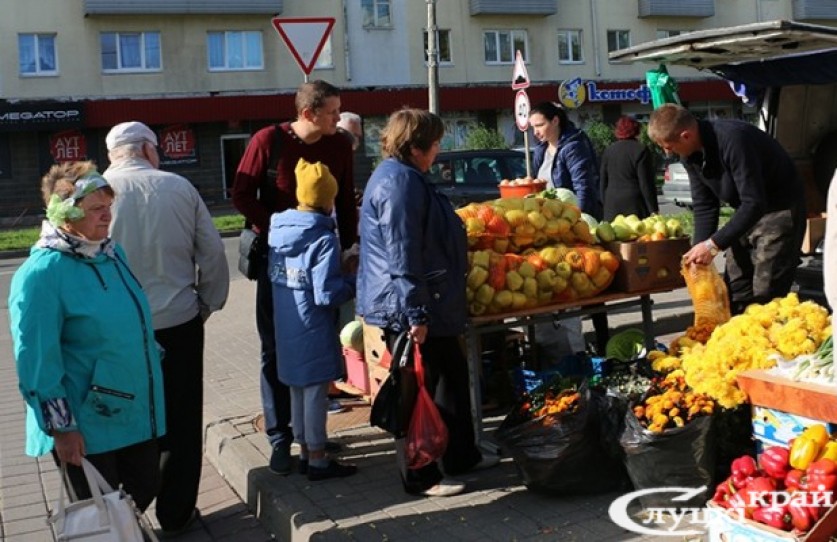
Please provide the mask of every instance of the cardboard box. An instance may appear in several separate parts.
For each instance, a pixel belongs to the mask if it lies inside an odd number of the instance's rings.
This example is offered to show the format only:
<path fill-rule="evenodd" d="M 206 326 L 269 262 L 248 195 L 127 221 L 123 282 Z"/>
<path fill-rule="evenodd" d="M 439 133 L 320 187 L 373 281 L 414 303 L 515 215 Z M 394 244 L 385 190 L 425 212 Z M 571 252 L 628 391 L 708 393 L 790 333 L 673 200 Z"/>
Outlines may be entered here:
<path fill-rule="evenodd" d="M 366 362 L 371 365 L 380 365 L 381 359 L 386 349 L 383 330 L 380 328 L 363 323 L 364 355 Z"/>
<path fill-rule="evenodd" d="M 620 242 L 616 241 L 603 244 L 604 248 L 616 255 L 620 261 L 620 265 L 610 289 L 615 291 L 630 292 L 647 290 L 652 288 L 667 287 L 677 288 L 685 286 L 685 282 L 680 272 L 682 256 L 691 248 L 690 238 L 680 238 L 659 241 L 639 242 Z"/>
<path fill-rule="evenodd" d="M 802 433 L 806 428 L 816 424 L 824 424 L 832 435 L 837 431 L 837 426 L 824 421 L 789 413 L 779 410 L 761 406 L 752 405 L 752 419 L 753 435 L 756 440 L 757 450 L 759 454 L 766 448 L 772 446 L 780 446 L 787 447 L 789 441 Z"/>
<path fill-rule="evenodd" d="M 821 213 L 821 215 L 816 217 L 807 218 L 806 230 L 801 249 L 802 254 L 809 254 L 814 253 L 818 245 L 825 235 L 826 213 Z"/>

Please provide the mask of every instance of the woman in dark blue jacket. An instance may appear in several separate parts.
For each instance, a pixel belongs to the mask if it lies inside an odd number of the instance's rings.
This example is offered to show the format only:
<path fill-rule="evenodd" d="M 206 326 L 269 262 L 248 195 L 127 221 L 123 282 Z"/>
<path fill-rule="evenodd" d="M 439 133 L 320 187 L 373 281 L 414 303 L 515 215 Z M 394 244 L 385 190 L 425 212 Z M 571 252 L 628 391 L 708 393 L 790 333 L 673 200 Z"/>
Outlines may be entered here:
<path fill-rule="evenodd" d="M 536 177 L 547 181 L 549 187 L 566 188 L 574 192 L 578 199 L 580 209 L 598 220 L 602 220 L 602 206 L 599 191 L 599 169 L 595 150 L 588 136 L 568 119 L 565 110 L 552 102 L 543 102 L 530 109 L 529 117 L 535 136 L 539 141 L 533 152 L 532 168 Z"/>
<path fill-rule="evenodd" d="M 445 473 L 454 475 L 498 463 L 497 456 L 483 456 L 476 446 L 470 407 L 467 364 L 459 339 L 466 322 L 465 278 L 467 271 L 467 242 L 464 226 L 445 196 L 437 192 L 425 176 L 439 151 L 444 125 L 439 117 L 424 110 L 402 109 L 391 116 L 381 138 L 384 159 L 372 174 L 364 193 L 360 222 L 361 249 L 357 283 L 357 311 L 368 325 L 382 327 L 390 350 L 398 333 L 405 332 L 419 345 L 425 367 L 425 385 L 435 400 L 449 431 L 449 445 L 442 461 Z M 402 439 L 397 439 L 396 448 L 404 487 L 409 493 L 436 496 L 455 495 L 464 489 L 463 483 L 444 478 L 436 462 L 417 470 L 406 469 Z"/>

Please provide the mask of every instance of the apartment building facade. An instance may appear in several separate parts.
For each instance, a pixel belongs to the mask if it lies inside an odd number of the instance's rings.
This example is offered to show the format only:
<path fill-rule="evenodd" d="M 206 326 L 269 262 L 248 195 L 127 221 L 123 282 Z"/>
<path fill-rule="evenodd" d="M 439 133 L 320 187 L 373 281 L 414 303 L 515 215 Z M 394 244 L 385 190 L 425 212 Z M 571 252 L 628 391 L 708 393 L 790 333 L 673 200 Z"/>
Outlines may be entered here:
<path fill-rule="evenodd" d="M 158 131 L 163 167 L 183 174 L 194 183 L 211 207 L 229 207 L 228 192 L 238 160 L 251 133 L 264 125 L 294 117 L 293 95 L 305 76 L 271 24 L 272 17 L 332 17 L 336 22 L 309 78 L 328 80 L 342 89 L 343 108 L 363 115 L 366 141 L 358 157 L 360 184 L 378 153 L 377 140 L 388 114 L 403 105 L 427 107 L 427 0 L 25 0 L 0 0 L 4 15 L 0 22 L 0 161 L 0 219 L 35 216 L 41 213 L 37 179 L 57 160 L 93 159 L 103 168 L 108 164 L 103 138 L 112 124 L 140 119 Z M 444 147 L 459 147 L 469 129 L 481 123 L 499 129 L 510 143 L 521 140 L 513 119 L 514 92 L 510 89 L 516 50 L 522 53 L 531 84 L 527 90 L 531 102 L 560 99 L 579 123 L 598 118 L 610 122 L 625 112 L 643 117 L 652 109 L 643 74 L 652 66 L 611 63 L 608 51 L 687 31 L 773 19 L 794 19 L 831 25 L 837 18 L 834 0 L 462 0 L 435 0 L 439 54 L 440 112 L 448 126 Z M 680 97 L 692 108 L 710 115 L 738 116 L 742 106 L 726 82 L 692 69 L 670 69 L 680 85 Z"/>

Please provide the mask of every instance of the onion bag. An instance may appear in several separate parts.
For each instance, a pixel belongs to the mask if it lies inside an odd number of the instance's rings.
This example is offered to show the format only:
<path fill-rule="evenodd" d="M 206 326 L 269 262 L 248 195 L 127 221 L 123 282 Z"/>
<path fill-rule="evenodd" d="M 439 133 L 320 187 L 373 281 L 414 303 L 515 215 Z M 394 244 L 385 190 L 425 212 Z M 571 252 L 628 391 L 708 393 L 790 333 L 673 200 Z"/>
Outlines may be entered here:
<path fill-rule="evenodd" d="M 681 273 L 685 280 L 693 304 L 695 316 L 694 324 L 695 328 L 702 328 L 710 330 L 728 321 L 731 317 L 729 299 L 727 287 L 723 279 L 713 264 L 705 265 L 692 264 L 681 268 Z"/>

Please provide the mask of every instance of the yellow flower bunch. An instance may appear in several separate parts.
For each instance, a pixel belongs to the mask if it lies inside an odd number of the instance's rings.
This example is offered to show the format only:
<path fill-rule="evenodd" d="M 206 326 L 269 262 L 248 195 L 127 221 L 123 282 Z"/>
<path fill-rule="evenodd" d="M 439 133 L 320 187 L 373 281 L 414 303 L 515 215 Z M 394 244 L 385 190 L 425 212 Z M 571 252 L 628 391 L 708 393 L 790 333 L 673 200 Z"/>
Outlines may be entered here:
<path fill-rule="evenodd" d="M 697 392 L 709 395 L 725 408 L 732 408 L 746 401 L 746 395 L 738 388 L 736 378 L 740 372 L 752 369 L 765 369 L 773 367 L 776 361 L 768 357 L 776 352 L 788 360 L 800 355 L 813 353 L 831 333 L 831 321 L 826 309 L 810 301 L 801 302 L 794 292 L 783 298 L 778 298 L 764 305 L 753 304 L 748 307 L 743 314 L 733 317 L 726 323 L 716 328 L 705 346 L 697 345 L 682 354 L 682 366 L 686 374 L 686 382 Z"/>

